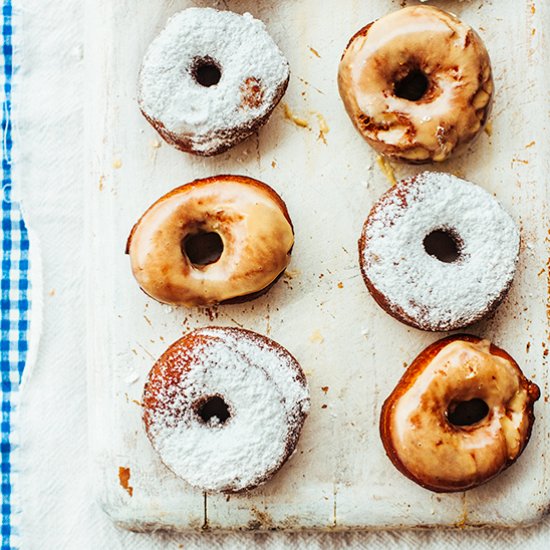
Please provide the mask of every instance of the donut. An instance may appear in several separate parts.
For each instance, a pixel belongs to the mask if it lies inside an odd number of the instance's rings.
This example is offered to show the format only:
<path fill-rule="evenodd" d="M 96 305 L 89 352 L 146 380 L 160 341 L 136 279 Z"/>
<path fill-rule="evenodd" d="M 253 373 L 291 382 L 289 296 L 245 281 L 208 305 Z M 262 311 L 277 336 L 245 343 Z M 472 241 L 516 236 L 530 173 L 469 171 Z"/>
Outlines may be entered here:
<path fill-rule="evenodd" d="M 287 350 L 269 338 L 244 329 L 216 327 L 207 327 L 191 332 L 170 346 L 150 370 L 143 394 L 143 420 L 148 437 L 163 463 L 178 476 L 203 491 L 232 493 L 250 490 L 265 482 L 276 473 L 294 452 L 309 406 L 309 394 L 305 376 L 299 364 Z"/>
<path fill-rule="evenodd" d="M 341 59 L 338 76 L 339 91 L 350 118 L 361 135 L 377 152 L 391 158 L 412 163 L 422 163 L 445 160 L 461 146 L 471 141 L 482 129 L 488 117 L 494 88 L 490 60 L 484 44 L 475 31 L 451 14 L 431 6 L 418 5 L 405 8 L 382 17 L 363 28 L 352 37 Z"/>
<path fill-rule="evenodd" d="M 493 313 L 506 295 L 515 274 L 519 254 L 520 236 L 516 224 L 495 198 L 478 186 L 448 174 L 425 172 L 419 175 L 402 181 L 388 190 L 374 205 L 364 225 L 359 242 L 359 258 L 362 275 L 368 289 L 375 300 L 385 311 L 403 323 L 427 331 L 448 331 L 467 326 Z"/>
<path fill-rule="evenodd" d="M 539 387 L 527 379 L 514 359 L 506 352 L 484 339 L 469 335 L 454 335 L 438 341 L 426 348 L 413 362 L 383 405 L 380 420 L 380 434 L 387 455 L 398 470 L 413 481 L 425 488 L 435 492 L 456 492 L 473 488 L 491 479 L 514 463 L 524 450 L 529 440 L 534 420 L 533 406 L 540 396 Z"/>
<path fill-rule="evenodd" d="M 268 291 L 282 275 L 289 263 L 294 240 L 293 226 L 285 204 L 281 198 L 272 188 L 261 182 L 243 176 L 221 175 L 195 181 L 177 188 L 160 198 L 145 212 L 134 226 L 127 241 L 126 251 L 130 258 L 133 275 L 144 292 L 158 301 L 166 304 L 190 306 L 240 302 L 253 299 Z"/>
<path fill-rule="evenodd" d="M 164 29 L 153 41 L 145 54 L 139 77 L 138 100 L 141 112 L 166 142 L 185 152 L 206 156 L 222 153 L 248 137 L 265 123 L 285 92 L 289 81 L 289 64 L 267 31 L 264 24 L 247 13 L 243 15 L 209 8 L 188 8 L 172 16 Z"/>

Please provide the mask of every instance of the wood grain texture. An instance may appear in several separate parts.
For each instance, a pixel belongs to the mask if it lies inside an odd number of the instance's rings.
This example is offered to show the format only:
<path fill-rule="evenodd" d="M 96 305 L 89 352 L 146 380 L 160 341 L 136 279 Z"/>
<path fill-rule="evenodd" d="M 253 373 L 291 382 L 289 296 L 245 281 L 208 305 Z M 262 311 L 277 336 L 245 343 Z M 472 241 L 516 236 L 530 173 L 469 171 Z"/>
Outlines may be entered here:
<path fill-rule="evenodd" d="M 87 267 L 89 383 L 91 438 L 97 474 L 97 491 L 104 508 L 119 524 L 138 530 L 157 528 L 230 530 L 241 529 L 345 529 L 464 525 L 514 526 L 536 521 L 548 507 L 550 483 L 545 447 L 548 443 L 548 284 L 548 222 L 546 181 L 550 153 L 547 136 L 547 76 L 542 69 L 545 51 L 541 29 L 549 8 L 512 1 L 432 2 L 453 11 L 479 29 L 491 55 L 497 90 L 489 128 L 465 154 L 438 167 L 479 184 L 497 196 L 522 228 L 522 251 L 518 274 L 507 299 L 491 320 L 475 325 L 468 331 L 491 339 L 509 351 L 544 393 L 535 410 L 537 419 L 530 444 L 518 463 L 489 484 L 464 494 L 436 495 L 418 487 L 392 468 L 377 434 L 380 406 L 401 376 L 405 365 L 438 336 L 403 326 L 382 311 L 369 296 L 360 275 L 356 250 L 360 230 L 372 204 L 389 185 L 372 151 L 353 129 L 338 95 L 336 77 L 339 58 L 351 35 L 370 20 L 400 6 L 402 2 L 385 0 L 329 2 L 283 0 L 274 3 L 249 0 L 222 2 L 227 8 L 261 17 L 290 61 L 292 76 L 284 103 L 306 126 L 294 124 L 281 104 L 259 134 L 215 159 L 197 159 L 165 145 L 140 114 L 136 101 L 137 74 L 144 50 L 171 13 L 190 5 L 211 6 L 216 2 L 161 1 L 148 4 L 134 0 L 88 2 L 89 35 L 86 46 L 89 80 L 87 108 L 88 194 L 86 213 L 90 246 Z M 144 433 L 139 402 L 148 370 L 168 345 L 190 329 L 213 324 L 245 327 L 269 335 L 296 355 L 309 378 L 313 405 L 295 455 L 269 483 L 245 496 L 206 496 L 180 481 L 159 462 Z M 295 225 L 296 239 L 289 275 L 266 295 L 252 303 L 197 310 L 173 309 L 146 298 L 133 280 L 124 248 L 131 226 L 150 204 L 175 186 L 219 173 L 238 173 L 263 180 L 283 196 Z M 120 468 L 128 468 L 132 497 L 119 481 Z M 419 173 L 419 168 L 395 165 L 397 178 Z"/>

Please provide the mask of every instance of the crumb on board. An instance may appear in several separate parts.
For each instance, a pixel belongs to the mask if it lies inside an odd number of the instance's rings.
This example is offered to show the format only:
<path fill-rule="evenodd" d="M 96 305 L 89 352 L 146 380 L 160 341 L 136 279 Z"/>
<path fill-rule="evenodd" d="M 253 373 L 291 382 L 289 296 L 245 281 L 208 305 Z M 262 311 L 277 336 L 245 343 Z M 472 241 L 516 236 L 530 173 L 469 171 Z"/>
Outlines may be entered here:
<path fill-rule="evenodd" d="M 282 105 L 283 105 L 284 113 L 285 118 L 289 120 L 299 127 L 305 128 L 309 128 L 309 124 L 307 120 L 303 118 L 299 117 L 293 113 L 288 104 L 283 102 Z"/>
<path fill-rule="evenodd" d="M 112 167 L 115 169 L 120 169 L 122 166 L 122 161 L 120 158 L 116 158 L 113 160 Z"/>
<path fill-rule="evenodd" d="M 289 270 L 287 269 L 284 274 L 284 277 L 287 279 L 291 280 L 300 276 L 301 275 L 301 271 L 296 269 L 297 270 Z"/>
<path fill-rule="evenodd" d="M 318 329 L 317 329 L 312 332 L 312 333 L 309 339 L 313 343 L 322 343 L 324 342 L 324 338 Z"/>
<path fill-rule="evenodd" d="M 52 297 L 55 296 L 56 292 L 55 288 L 53 288 L 49 291 L 48 295 Z"/>
<path fill-rule="evenodd" d="M 318 112 L 313 113 L 315 114 L 318 120 L 319 124 L 319 131 L 318 140 L 320 140 L 325 144 L 327 144 L 326 135 L 327 134 L 329 133 L 330 129 L 326 121 L 326 120 L 322 114 Z"/>
<path fill-rule="evenodd" d="M 387 158 L 380 155 L 377 158 L 377 163 L 380 169 L 392 186 L 396 185 L 397 181 L 395 175 L 393 167 Z"/>
<path fill-rule="evenodd" d="M 512 168 L 515 162 L 516 163 L 527 165 L 529 164 L 529 161 L 524 159 L 514 158 L 513 158 L 511 162 Z"/>
<path fill-rule="evenodd" d="M 309 45 L 309 49 L 316 57 L 321 58 L 321 57 L 318 51 L 314 48 L 310 46 Z"/>
<path fill-rule="evenodd" d="M 486 133 L 488 137 L 492 137 L 493 131 L 493 126 L 491 121 L 487 122 L 484 128 L 484 132 Z"/>
<path fill-rule="evenodd" d="M 103 175 L 99 177 L 99 181 L 98 186 L 99 191 L 102 191 L 104 188 L 104 182 L 105 178 Z"/>
<path fill-rule="evenodd" d="M 337 286 L 339 289 L 343 289 L 344 287 L 344 286 L 343 282 L 339 282 L 337 285 Z"/>
<path fill-rule="evenodd" d="M 276 168 L 277 164 L 275 160 L 274 159 L 271 163 L 271 165 L 273 169 Z"/>
<path fill-rule="evenodd" d="M 121 487 L 127 491 L 130 497 L 134 496 L 133 495 L 133 487 L 129 484 L 131 475 L 130 468 L 121 466 L 119 468 L 119 472 L 118 476 Z"/>
<path fill-rule="evenodd" d="M 328 394 L 327 393 L 329 390 L 329 386 L 324 386 L 320 388 L 322 389 L 320 390 L 322 390 L 324 394 Z"/>

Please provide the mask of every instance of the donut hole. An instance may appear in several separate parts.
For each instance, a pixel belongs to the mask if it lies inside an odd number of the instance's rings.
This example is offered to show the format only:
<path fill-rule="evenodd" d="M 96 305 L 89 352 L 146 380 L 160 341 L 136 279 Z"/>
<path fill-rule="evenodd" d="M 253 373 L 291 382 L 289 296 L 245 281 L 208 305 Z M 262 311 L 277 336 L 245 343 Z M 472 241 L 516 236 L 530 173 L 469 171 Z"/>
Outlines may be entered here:
<path fill-rule="evenodd" d="M 408 72 L 405 76 L 397 80 L 394 84 L 394 92 L 395 96 L 411 101 L 418 101 L 425 95 L 428 90 L 430 83 L 426 74 L 418 68 L 414 68 Z"/>
<path fill-rule="evenodd" d="M 460 258 L 461 252 L 461 245 L 459 240 L 451 231 L 443 229 L 437 229 L 428 234 L 423 241 L 423 245 L 426 252 L 431 256 L 444 263 L 451 263 L 455 262 Z"/>
<path fill-rule="evenodd" d="M 196 413 L 203 422 L 207 424 L 219 424 L 223 425 L 231 416 L 229 406 L 220 395 L 215 395 L 202 398 L 195 406 Z"/>
<path fill-rule="evenodd" d="M 200 85 L 204 87 L 209 87 L 217 85 L 221 79 L 222 73 L 221 68 L 217 62 L 209 56 L 195 59 L 192 66 L 191 73 L 195 81 Z"/>
<path fill-rule="evenodd" d="M 447 418 L 450 424 L 460 427 L 465 426 L 470 426 L 476 424 L 486 418 L 489 412 L 489 407 L 486 402 L 478 398 L 476 398 L 471 400 L 452 403 L 447 410 Z"/>
<path fill-rule="evenodd" d="M 188 236 L 182 242 L 182 251 L 192 264 L 198 266 L 205 266 L 217 262 L 220 258 L 224 249 L 223 241 L 218 233 L 202 231 Z"/>

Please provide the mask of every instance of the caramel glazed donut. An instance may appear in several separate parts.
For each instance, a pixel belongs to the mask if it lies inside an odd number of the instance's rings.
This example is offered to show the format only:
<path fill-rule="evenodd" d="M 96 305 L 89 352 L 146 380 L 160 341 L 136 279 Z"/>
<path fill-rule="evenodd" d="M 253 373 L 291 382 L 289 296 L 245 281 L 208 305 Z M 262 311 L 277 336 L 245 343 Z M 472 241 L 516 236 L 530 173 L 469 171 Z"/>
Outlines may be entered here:
<path fill-rule="evenodd" d="M 204 156 L 214 155 L 223 152 L 246 138 L 263 125 L 286 91 L 289 79 L 289 64 L 266 30 L 265 25 L 248 14 L 241 15 L 209 8 L 189 8 L 171 17 L 165 28 L 151 44 L 144 57 L 139 79 L 139 105 L 142 113 L 168 143 L 183 151 Z"/>
<path fill-rule="evenodd" d="M 338 80 L 340 93 L 349 116 L 360 133 L 375 150 L 389 157 L 413 163 L 421 163 L 445 160 L 461 145 L 470 141 L 481 131 L 488 117 L 493 93 L 493 83 L 489 56 L 477 33 L 452 15 L 435 7 L 423 6 L 412 6 L 387 15 L 361 29 L 350 41 L 340 62 Z"/>
<path fill-rule="evenodd" d="M 488 481 L 516 461 L 529 441 L 534 419 L 533 408 L 540 395 L 539 387 L 528 380 L 512 357 L 503 350 L 478 337 L 467 335 L 454 335 L 430 345 L 412 363 L 383 406 L 380 422 L 381 438 L 388 456 L 398 470 L 424 488 L 437 492 L 454 492 L 470 489 Z"/>
<path fill-rule="evenodd" d="M 300 366 L 290 353 L 272 340 L 250 331 L 233 328 L 210 327 L 193 331 L 174 343 L 152 367 L 143 395 L 144 412 L 143 417 L 149 439 L 165 465 L 190 484 L 205 491 L 233 493 L 252 489 L 268 480 L 288 459 L 294 451 L 310 404 L 306 378 Z"/>
<path fill-rule="evenodd" d="M 519 230 L 513 220 L 496 199 L 481 187 L 447 174 L 432 172 L 425 172 L 417 176 L 407 179 L 390 188 L 374 205 L 365 223 L 359 242 L 359 258 L 363 278 L 372 296 L 384 310 L 400 321 L 421 330 L 446 331 L 468 326 L 491 314 L 506 296 L 515 274 L 520 244 Z"/>
<path fill-rule="evenodd" d="M 289 263 L 294 240 L 293 226 L 284 202 L 272 188 L 259 181 L 240 176 L 222 175 L 195 181 L 177 188 L 162 197 L 149 208 L 134 226 L 129 237 L 126 251 L 130 256 L 133 274 L 143 291 L 156 300 L 167 304 L 192 306 L 245 301 L 255 298 L 268 291 L 282 275 Z"/>

